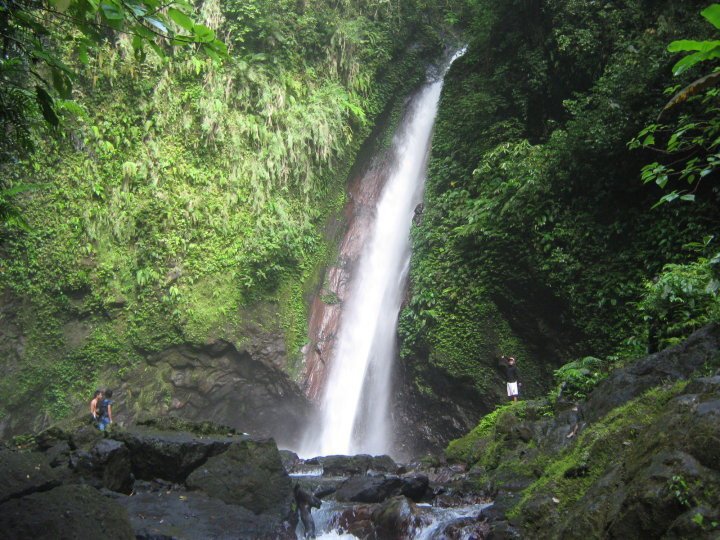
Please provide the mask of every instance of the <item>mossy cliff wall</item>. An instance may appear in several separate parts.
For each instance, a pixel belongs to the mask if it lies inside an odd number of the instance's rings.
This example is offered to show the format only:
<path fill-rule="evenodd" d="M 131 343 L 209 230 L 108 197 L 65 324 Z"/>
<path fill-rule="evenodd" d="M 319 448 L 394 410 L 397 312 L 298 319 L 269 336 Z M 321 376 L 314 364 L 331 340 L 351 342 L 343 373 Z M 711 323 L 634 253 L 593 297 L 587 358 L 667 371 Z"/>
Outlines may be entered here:
<path fill-rule="evenodd" d="M 642 185 L 640 168 L 657 157 L 628 149 L 628 142 L 648 123 L 654 120 L 667 99 L 663 88 L 692 79 L 672 79 L 671 68 L 674 58 L 665 49 L 671 40 L 689 36 L 706 37 L 713 29 L 698 15 L 705 3 L 636 0 L 614 3 L 575 0 L 567 2 L 521 0 L 505 2 L 475 1 L 467 16 L 468 52 L 454 64 L 446 79 L 433 142 L 422 221 L 414 227 L 410 295 L 400 320 L 404 374 L 412 402 L 422 401 L 437 412 L 424 421 L 438 429 L 461 434 L 506 397 L 497 361 L 501 354 L 517 356 L 525 398 L 543 394 L 554 368 L 577 357 L 643 353 L 647 340 L 647 324 L 636 308 L 646 284 L 667 264 L 697 259 L 697 253 L 682 246 L 718 232 L 718 190 L 710 183 L 698 192 L 695 204 L 653 206 L 663 192 L 655 185 Z"/>
<path fill-rule="evenodd" d="M 442 51 L 435 24 L 443 14 L 404 2 L 401 10 L 389 2 L 356 6 L 333 2 L 203 2 L 199 16 L 229 44 L 231 60 L 219 66 L 211 60 L 177 51 L 169 60 L 135 58 L 127 38 L 122 37 L 99 52 L 81 72 L 73 100 L 60 107 L 66 124 L 62 133 L 39 133 L 35 151 L 26 162 L 9 166 L 2 172 L 18 181 L 48 185 L 21 200 L 33 232 L 3 231 L 1 251 L 0 434 L 24 431 L 83 409 L 94 387 L 119 386 L 123 410 L 153 415 L 182 410 L 182 390 L 192 387 L 176 364 L 162 360 L 173 350 L 212 357 L 214 346 L 230 343 L 235 350 L 228 358 L 258 361 L 273 369 L 281 387 L 300 372 L 301 348 L 306 338 L 307 298 L 316 286 L 320 267 L 335 254 L 324 227 L 342 208 L 348 171 L 377 120 L 420 81 L 428 61 Z M 231 424 L 237 412 L 229 410 L 215 420 Z M 67 49 L 67 62 L 77 62 L 73 50 Z M 272 376 L 261 383 L 273 386 Z"/>

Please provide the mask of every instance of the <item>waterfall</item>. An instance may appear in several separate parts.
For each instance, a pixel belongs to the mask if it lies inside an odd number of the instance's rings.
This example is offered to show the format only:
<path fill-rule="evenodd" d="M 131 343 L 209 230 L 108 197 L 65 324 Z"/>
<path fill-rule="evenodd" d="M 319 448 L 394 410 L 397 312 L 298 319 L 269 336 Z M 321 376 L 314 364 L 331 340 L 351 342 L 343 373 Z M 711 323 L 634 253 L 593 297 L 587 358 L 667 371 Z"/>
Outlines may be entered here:
<path fill-rule="evenodd" d="M 393 454 L 393 447 L 390 407 L 397 321 L 403 297 L 410 259 L 410 230 L 415 208 L 422 201 L 428 153 L 444 76 L 451 63 L 462 51 L 452 57 L 440 75 L 427 82 L 411 99 L 394 137 L 385 184 L 374 211 L 374 217 L 356 266 L 353 270 L 347 298 L 343 303 L 340 326 L 329 372 L 322 393 L 319 425 L 306 438 L 301 455 L 353 454 L 358 453 Z"/>

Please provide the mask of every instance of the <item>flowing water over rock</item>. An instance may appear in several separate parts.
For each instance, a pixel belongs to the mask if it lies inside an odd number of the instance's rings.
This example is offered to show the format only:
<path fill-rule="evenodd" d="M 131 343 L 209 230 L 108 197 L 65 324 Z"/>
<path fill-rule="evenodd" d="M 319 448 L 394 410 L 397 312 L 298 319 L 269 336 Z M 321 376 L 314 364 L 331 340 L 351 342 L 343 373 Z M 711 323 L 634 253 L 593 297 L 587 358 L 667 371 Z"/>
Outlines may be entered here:
<path fill-rule="evenodd" d="M 360 182 L 364 186 L 359 201 L 353 201 L 354 210 L 341 250 L 344 263 L 328 271 L 328 284 L 342 307 L 342 317 L 339 306 L 313 313 L 310 323 L 318 325 L 308 364 L 308 394 L 321 399 L 320 422 L 307 434 L 301 452 L 304 456 L 354 453 L 393 454 L 393 444 L 389 410 L 393 362 L 396 354 L 395 346 L 397 319 L 403 297 L 410 256 L 409 233 L 414 213 L 422 199 L 427 157 L 444 76 L 452 61 L 462 53 L 457 53 L 409 102 L 394 139 L 389 161 L 370 169 Z"/>

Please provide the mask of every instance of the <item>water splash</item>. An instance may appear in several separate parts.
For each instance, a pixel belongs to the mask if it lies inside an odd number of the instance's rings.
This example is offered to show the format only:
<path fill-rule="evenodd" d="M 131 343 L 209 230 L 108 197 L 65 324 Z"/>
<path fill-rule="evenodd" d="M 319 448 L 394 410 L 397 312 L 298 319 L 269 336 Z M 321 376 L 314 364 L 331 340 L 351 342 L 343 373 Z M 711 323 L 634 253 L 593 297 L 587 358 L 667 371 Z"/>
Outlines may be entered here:
<path fill-rule="evenodd" d="M 410 258 L 409 232 L 415 209 L 422 199 L 429 146 L 443 82 L 443 77 L 452 62 L 463 53 L 464 49 L 451 58 L 440 74 L 426 84 L 411 100 L 394 138 L 389 174 L 376 208 L 372 229 L 352 278 L 348 298 L 343 306 L 342 320 L 328 378 L 325 384 L 321 405 L 320 433 L 314 432 L 307 437 L 301 451 L 303 455 L 353 454 L 358 453 L 393 454 L 390 415 L 390 400 L 397 320 L 402 301 Z"/>

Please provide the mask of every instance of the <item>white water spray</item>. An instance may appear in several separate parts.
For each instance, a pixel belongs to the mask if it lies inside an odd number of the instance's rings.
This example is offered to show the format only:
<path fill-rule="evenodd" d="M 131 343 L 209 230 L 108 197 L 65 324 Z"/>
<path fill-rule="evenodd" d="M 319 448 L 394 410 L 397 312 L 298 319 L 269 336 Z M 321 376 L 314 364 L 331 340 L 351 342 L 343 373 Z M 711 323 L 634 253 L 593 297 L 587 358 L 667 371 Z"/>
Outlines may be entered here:
<path fill-rule="evenodd" d="M 353 276 L 349 296 L 345 304 L 336 348 L 321 403 L 321 421 L 319 437 L 316 432 L 309 436 L 301 450 L 302 455 L 354 454 L 359 453 L 392 454 L 392 438 L 389 408 L 397 322 L 410 260 L 409 232 L 415 208 L 422 200 L 428 151 L 443 81 L 441 76 L 425 86 L 411 101 L 406 114 L 394 138 L 390 172 L 376 208 L 376 219 Z M 460 55 L 462 51 L 454 56 L 448 65 Z"/>

